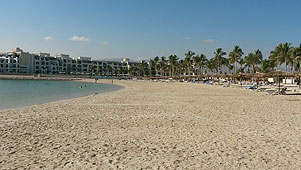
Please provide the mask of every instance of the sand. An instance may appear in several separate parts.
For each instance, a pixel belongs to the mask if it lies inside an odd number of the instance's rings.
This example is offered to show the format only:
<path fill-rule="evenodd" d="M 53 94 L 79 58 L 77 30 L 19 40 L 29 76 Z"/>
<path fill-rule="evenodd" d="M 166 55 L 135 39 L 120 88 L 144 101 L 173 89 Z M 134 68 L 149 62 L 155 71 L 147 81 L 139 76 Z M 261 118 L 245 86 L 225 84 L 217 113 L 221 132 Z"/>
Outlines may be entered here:
<path fill-rule="evenodd" d="M 236 88 L 225 88 L 218 86 L 201 85 L 197 84 L 126 81 L 117 81 L 113 83 L 125 86 L 123 90 L 62 101 L 10 110 L 0 111 L 0 169 L 142 169 L 297 169 L 301 169 L 301 96 L 271 96 L 247 90 Z"/>

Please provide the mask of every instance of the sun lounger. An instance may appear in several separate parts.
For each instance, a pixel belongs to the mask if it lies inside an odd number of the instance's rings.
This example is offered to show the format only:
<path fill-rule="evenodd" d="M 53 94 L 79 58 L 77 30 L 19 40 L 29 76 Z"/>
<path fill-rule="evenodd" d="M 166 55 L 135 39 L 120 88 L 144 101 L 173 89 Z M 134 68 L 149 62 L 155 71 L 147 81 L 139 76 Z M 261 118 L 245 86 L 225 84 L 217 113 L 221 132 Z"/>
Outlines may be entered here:
<path fill-rule="evenodd" d="M 257 89 L 254 91 L 259 92 L 263 92 L 267 90 L 267 89 L 271 89 L 270 88 L 262 87 Z"/>
<path fill-rule="evenodd" d="M 257 85 L 256 84 L 252 86 L 248 86 L 244 88 L 248 89 L 257 89 Z"/>
<path fill-rule="evenodd" d="M 272 95 L 287 95 L 286 90 L 287 92 L 287 88 L 282 88 L 280 91 L 278 90 L 273 93 L 269 94 Z"/>
<path fill-rule="evenodd" d="M 268 89 L 264 91 L 269 95 L 273 95 L 272 94 L 277 92 L 279 90 L 273 89 Z"/>

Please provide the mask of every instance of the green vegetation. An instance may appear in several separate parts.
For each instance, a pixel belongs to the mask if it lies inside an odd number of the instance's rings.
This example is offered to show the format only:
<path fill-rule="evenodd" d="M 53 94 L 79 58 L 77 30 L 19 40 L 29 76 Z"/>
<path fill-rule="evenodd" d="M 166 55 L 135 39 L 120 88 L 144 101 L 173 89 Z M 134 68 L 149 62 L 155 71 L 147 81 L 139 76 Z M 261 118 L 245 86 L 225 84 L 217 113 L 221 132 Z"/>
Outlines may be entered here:
<path fill-rule="evenodd" d="M 140 63 L 138 70 L 139 70 L 139 76 L 145 76 L 170 77 L 182 75 L 191 75 L 214 74 L 225 74 L 248 73 L 253 73 L 260 72 L 265 73 L 273 71 L 280 69 L 280 66 L 284 64 L 285 66 L 285 70 L 294 73 L 301 72 L 301 44 L 297 47 L 292 47 L 291 43 L 280 43 L 275 49 L 270 52 L 270 56 L 266 59 L 263 59 L 262 53 L 259 49 L 245 56 L 243 51 L 237 44 L 234 48 L 229 54 L 229 58 L 226 58 L 226 52 L 223 51 L 222 48 L 218 48 L 214 53 L 214 58 L 208 59 L 204 54 L 196 55 L 194 52 L 190 51 L 187 52 L 184 59 L 180 59 L 175 55 L 171 55 L 167 58 L 163 56 L 161 57 L 155 57 L 154 59 L 150 59 L 149 67 L 146 67 L 145 63 Z M 290 70 L 288 70 L 288 66 L 290 66 Z"/>

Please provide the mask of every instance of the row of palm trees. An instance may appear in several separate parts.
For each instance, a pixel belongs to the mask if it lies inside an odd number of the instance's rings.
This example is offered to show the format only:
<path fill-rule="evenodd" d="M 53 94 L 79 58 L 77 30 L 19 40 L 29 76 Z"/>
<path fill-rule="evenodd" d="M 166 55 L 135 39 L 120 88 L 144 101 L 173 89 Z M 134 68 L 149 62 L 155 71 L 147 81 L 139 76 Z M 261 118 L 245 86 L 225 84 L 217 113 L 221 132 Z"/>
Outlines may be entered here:
<path fill-rule="evenodd" d="M 282 43 L 277 46 L 270 52 L 270 56 L 266 59 L 263 59 L 262 53 L 259 49 L 244 56 L 243 51 L 237 44 L 229 54 L 227 58 L 227 52 L 224 52 L 222 48 L 218 48 L 214 53 L 214 58 L 209 59 L 203 54 L 196 55 L 194 52 L 190 51 L 187 52 L 184 59 L 180 59 L 175 55 L 171 55 L 168 57 L 163 56 L 150 59 L 149 67 L 145 67 L 145 63 L 141 63 L 135 71 L 139 70 L 139 76 L 168 76 L 191 75 L 213 74 L 242 73 L 251 73 L 262 72 L 264 73 L 274 71 L 281 68 L 279 67 L 284 64 L 286 71 L 295 72 L 301 72 L 301 44 L 297 47 L 293 47 L 291 43 Z M 290 66 L 290 70 L 288 70 L 288 66 Z"/>

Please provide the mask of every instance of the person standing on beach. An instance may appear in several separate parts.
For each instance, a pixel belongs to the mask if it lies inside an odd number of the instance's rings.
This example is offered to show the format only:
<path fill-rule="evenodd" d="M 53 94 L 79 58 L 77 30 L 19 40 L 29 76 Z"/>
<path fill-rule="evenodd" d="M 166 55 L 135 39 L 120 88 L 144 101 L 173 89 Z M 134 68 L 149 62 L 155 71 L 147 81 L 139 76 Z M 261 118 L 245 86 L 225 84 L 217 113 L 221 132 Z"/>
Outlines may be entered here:
<path fill-rule="evenodd" d="M 113 78 L 112 80 L 112 85 L 113 83 Z"/>

